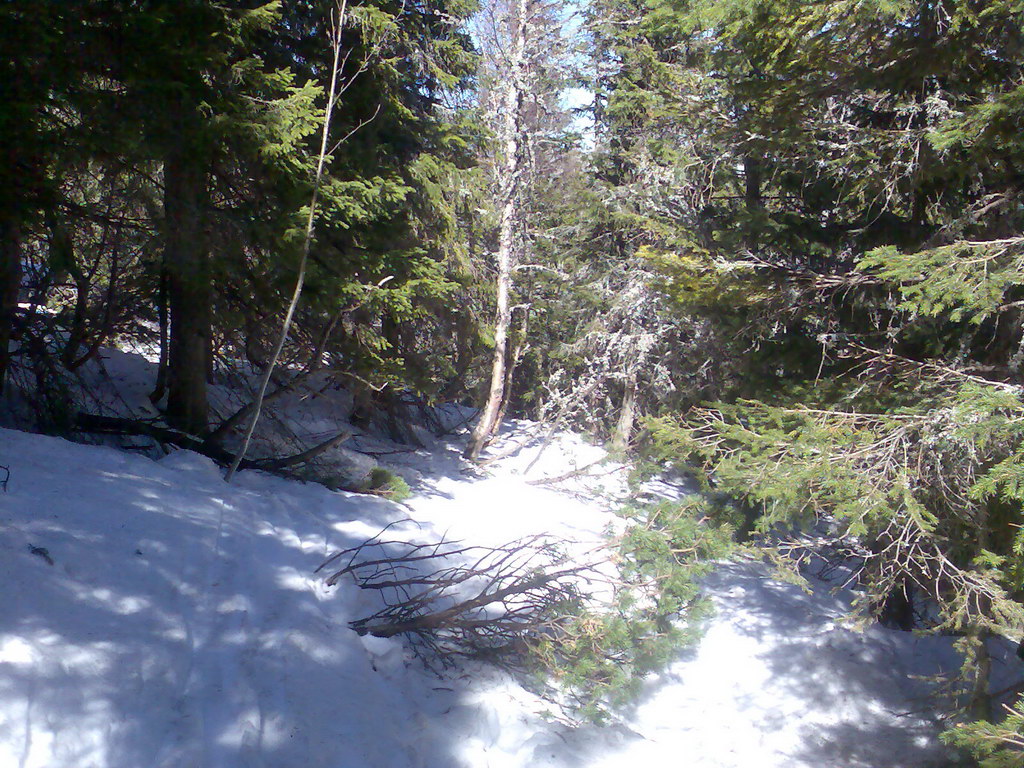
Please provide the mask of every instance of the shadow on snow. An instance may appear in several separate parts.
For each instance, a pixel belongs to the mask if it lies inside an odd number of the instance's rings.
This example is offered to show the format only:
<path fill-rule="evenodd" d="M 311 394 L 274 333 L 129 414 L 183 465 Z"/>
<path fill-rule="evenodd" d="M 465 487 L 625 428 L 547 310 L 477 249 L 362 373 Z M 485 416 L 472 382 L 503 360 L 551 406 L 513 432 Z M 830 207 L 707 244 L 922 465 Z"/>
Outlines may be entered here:
<path fill-rule="evenodd" d="M 247 472 L 234 487 L 224 484 L 215 467 L 193 456 L 170 466 L 116 451 L 2 430 L 0 448 L 12 471 L 11 491 L 0 496 L 0 706 L 0 763 L 17 765 L 134 767 L 229 766 L 391 766 L 399 755 L 402 765 L 454 765 L 457 733 L 409 720 L 410 713 L 438 714 L 458 704 L 458 693 L 433 690 L 438 681 L 405 666 L 400 653 L 385 647 L 380 658 L 367 650 L 346 625 L 369 599 L 345 584 L 329 591 L 311 574 L 331 550 L 356 543 L 404 514 L 384 500 L 335 494 L 315 485 L 300 486 Z"/>

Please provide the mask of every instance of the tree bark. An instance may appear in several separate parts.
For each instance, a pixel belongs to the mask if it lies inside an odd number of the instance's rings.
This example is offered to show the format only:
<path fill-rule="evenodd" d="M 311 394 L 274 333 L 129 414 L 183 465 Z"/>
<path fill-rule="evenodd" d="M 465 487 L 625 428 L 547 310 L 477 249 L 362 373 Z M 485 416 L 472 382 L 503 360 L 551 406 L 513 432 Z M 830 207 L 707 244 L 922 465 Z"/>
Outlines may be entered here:
<path fill-rule="evenodd" d="M 6 375 L 10 361 L 10 353 L 9 348 L 15 324 L 22 273 L 21 231 L 18 221 L 12 217 L 0 217 L 0 394 L 4 390 Z"/>
<path fill-rule="evenodd" d="M 611 448 L 614 453 L 622 453 L 628 448 L 635 421 L 636 411 L 637 378 L 635 372 L 630 374 L 625 383 L 623 399 L 616 429 L 611 442 Z"/>
<path fill-rule="evenodd" d="M 206 431 L 208 414 L 207 391 L 212 310 L 212 292 L 209 258 L 204 228 L 207 197 L 205 170 L 183 143 L 167 153 L 164 170 L 164 187 L 165 239 L 164 262 L 170 321 L 167 368 L 167 420 L 171 427 L 202 435 Z"/>
<path fill-rule="evenodd" d="M 523 315 L 522 326 L 517 335 L 519 339 L 512 349 L 507 351 L 507 357 L 504 374 L 503 397 L 495 421 L 497 425 L 504 421 L 510 399 L 515 373 L 527 348 L 527 336 L 529 315 L 526 311 Z"/>
<path fill-rule="evenodd" d="M 511 72 L 506 82 L 504 123 L 503 127 L 504 149 L 504 167 L 501 182 L 502 202 L 497 259 L 497 290 L 493 357 L 490 386 L 486 403 L 464 453 L 464 457 L 475 461 L 497 427 L 498 417 L 506 392 L 505 372 L 509 328 L 511 320 L 510 297 L 516 230 L 521 218 L 519 187 L 523 162 L 521 149 L 524 114 L 526 44 L 531 0 L 516 0 L 515 15 L 512 21 L 514 29 L 510 63 Z"/>
<path fill-rule="evenodd" d="M 166 394 L 167 380 L 169 336 L 169 327 L 168 290 L 166 269 L 162 264 L 159 277 L 158 299 L 159 347 L 159 356 L 156 381 L 153 392 L 149 396 L 152 403 L 157 406 Z"/>

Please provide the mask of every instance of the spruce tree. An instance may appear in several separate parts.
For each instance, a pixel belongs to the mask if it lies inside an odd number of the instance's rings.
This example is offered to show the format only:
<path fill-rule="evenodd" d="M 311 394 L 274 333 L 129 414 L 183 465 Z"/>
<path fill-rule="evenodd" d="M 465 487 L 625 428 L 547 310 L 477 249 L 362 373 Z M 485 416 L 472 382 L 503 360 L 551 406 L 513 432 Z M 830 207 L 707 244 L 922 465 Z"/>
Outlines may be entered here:
<path fill-rule="evenodd" d="M 14 1 L 0 7 L 0 48 L 5 52 L 0 63 L 0 131 L 5 145 L 0 153 L 0 391 L 9 365 L 9 348 L 16 325 L 28 241 L 45 226 L 45 212 L 58 205 L 60 169 L 66 165 L 70 147 L 87 145 L 95 127 L 79 118 L 95 95 L 95 80 L 103 69 L 93 55 L 97 52 L 96 41 L 88 23 L 98 4 L 88 2 L 75 12 L 65 3 Z"/>
<path fill-rule="evenodd" d="M 312 144 L 326 64 L 322 37 L 328 16 L 322 4 L 150 2 L 125 7 L 105 0 L 73 7 L 63 3 L 15 3 L 5 6 L 13 51 L 10 102 L 18 156 L 6 155 L 3 227 L 7 278 L 0 334 L 9 337 L 18 270 L 31 253 L 33 290 L 44 302 L 57 301 L 50 287 L 65 274 L 76 274 L 75 311 L 57 314 L 57 325 L 73 325 L 64 357 L 73 364 L 84 340 L 90 355 L 113 328 L 146 334 L 145 322 L 170 314 L 155 398 L 173 425 L 201 435 L 207 428 L 206 382 L 213 374 L 235 376 L 239 358 L 260 369 L 293 279 L 315 157 Z M 445 367 L 414 323 L 456 289 L 447 260 L 454 247 L 452 202 L 438 188 L 469 165 L 468 140 L 475 130 L 453 104 L 467 88 L 473 66 L 464 22 L 473 4 L 454 0 L 428 8 L 397 2 L 351 3 L 352 24 L 346 29 L 343 107 L 337 135 L 350 138 L 332 149 L 313 246 L 307 306 L 301 308 L 287 362 L 298 369 L 330 365 L 356 383 L 437 388 Z M 112 270 L 108 293 L 122 298 L 113 314 L 104 310 L 82 258 L 116 259 L 111 243 L 134 239 L 142 256 Z M 105 207 L 114 197 L 132 213 L 114 218 Z M 26 365 L 44 353 L 45 345 L 22 349 Z"/>
<path fill-rule="evenodd" d="M 655 2 L 636 9 L 637 23 L 617 24 L 631 9 L 604 7 L 594 23 L 606 57 L 605 88 L 599 91 L 600 114 L 608 133 L 604 177 L 626 200 L 625 228 L 664 274 L 664 291 L 682 315 L 711 323 L 723 354 L 708 362 L 733 378 L 718 402 L 651 425 L 665 457 L 686 457 L 703 467 L 708 488 L 731 495 L 761 514 L 762 529 L 826 519 L 843 536 L 863 546 L 864 610 L 884 617 L 900 594 L 930 595 L 941 617 L 930 629 L 960 634 L 966 661 L 965 704 L 975 717 L 989 717 L 987 642 L 995 633 L 1016 639 L 1024 626 L 1020 589 L 1022 512 L 1017 482 L 1020 431 L 1019 205 L 1019 107 L 1022 6 L 1018 3 L 872 3 L 720 2 L 685 4 Z M 980 744 L 995 731 L 969 728 Z"/>

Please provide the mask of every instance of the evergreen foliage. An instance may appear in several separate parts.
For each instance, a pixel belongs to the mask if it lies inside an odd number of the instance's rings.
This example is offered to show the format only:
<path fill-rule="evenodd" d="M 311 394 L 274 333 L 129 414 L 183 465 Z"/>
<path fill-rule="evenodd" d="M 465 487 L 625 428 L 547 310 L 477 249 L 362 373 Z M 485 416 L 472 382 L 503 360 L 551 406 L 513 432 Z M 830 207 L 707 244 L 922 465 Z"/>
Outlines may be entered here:
<path fill-rule="evenodd" d="M 406 501 L 412 494 L 409 485 L 403 478 L 388 470 L 377 466 L 370 472 L 368 483 L 372 492 L 396 502 Z"/>
<path fill-rule="evenodd" d="M 943 735 L 947 742 L 968 749 L 978 759 L 980 768 L 1014 768 L 1020 765 L 1021 755 L 1024 749 L 1024 702 L 1018 702 L 1012 707 L 1007 707 L 1005 719 L 998 723 L 983 721 L 959 725 Z"/>
<path fill-rule="evenodd" d="M 952 729 L 947 738 L 995 767 L 1020 763 L 1023 715 L 1020 700 L 990 701 L 987 641 L 1024 634 L 1024 175 L 1024 2 L 960 0 L 592 0 L 583 8 L 585 56 L 568 44 L 560 8 L 535 0 L 519 66 L 511 68 L 500 27 L 487 37 L 474 0 L 350 0 L 343 35 L 342 94 L 312 239 L 307 287 L 275 382 L 278 392 L 323 370 L 352 390 L 357 418 L 384 409 L 395 423 L 410 390 L 425 401 L 476 398 L 487 382 L 489 358 L 504 343 L 502 414 L 523 413 L 590 431 L 624 453 L 649 438 L 656 458 L 697 472 L 711 501 L 635 509 L 620 544 L 625 581 L 610 612 L 595 616 L 568 604 L 556 618 L 562 641 L 538 637 L 536 658 L 590 715 L 622 702 L 690 631 L 701 610 L 694 582 L 722 550 L 737 509 L 756 517 L 762 535 L 813 526 L 860 561 L 864 612 L 884 619 L 895 594 L 914 592 L 926 602 L 924 629 L 957 634 L 965 652 L 964 703 L 977 722 Z M 152 400 L 170 424 L 213 444 L 229 442 L 247 407 L 212 424 L 205 386 L 220 379 L 245 387 L 266 362 L 295 278 L 313 181 L 315 140 L 331 70 L 327 2 L 11 0 L 0 8 L 0 352 L 0 384 L 27 394 L 41 428 L 64 432 L 73 423 L 69 381 L 107 345 L 126 338 L 160 348 Z M 507 254 L 506 329 L 492 323 L 494 255 Z M 571 83 L 594 96 L 582 136 L 562 98 Z M 398 499 L 408 491 L 399 478 L 371 477 L 375 490 Z M 505 92 L 515 95 L 515 121 L 501 121 Z"/>
<path fill-rule="evenodd" d="M 997 717 L 988 696 L 986 639 L 996 634 L 1017 640 L 1023 630 L 1020 474 L 1021 314 L 1019 127 L 1023 5 L 1018 2 L 855 3 L 711 0 L 707 2 L 593 3 L 591 28 L 598 45 L 598 178 L 621 205 L 616 224 L 636 252 L 662 272 L 661 289 L 683 319 L 708 323 L 720 354 L 705 361 L 720 385 L 708 404 L 650 422 L 657 456 L 700 467 L 707 491 L 731 497 L 758 516 L 762 533 L 808 526 L 859 549 L 867 612 L 882 616 L 897 593 L 915 591 L 937 614 L 925 628 L 963 635 L 965 700 L 974 718 Z M 994 756 L 1002 733 L 1001 761 L 1019 761 L 1019 721 L 1009 718 L 1005 730 L 981 725 L 957 731 L 952 739 Z"/>
<path fill-rule="evenodd" d="M 1015 598 L 1023 573 L 1020 553 L 1024 546 L 1014 509 L 1021 502 L 1016 483 L 1022 436 L 1021 403 L 1017 395 L 968 384 L 926 410 L 899 408 L 873 413 L 851 403 L 846 410 L 774 406 L 750 400 L 692 412 L 682 425 L 666 420 L 651 425 L 659 444 L 668 455 L 698 457 L 717 488 L 764 512 L 758 524 L 765 533 L 779 524 L 830 522 L 836 537 L 871 542 L 873 555 L 864 565 L 867 605 L 880 612 L 887 595 L 908 581 L 936 602 L 939 614 L 932 630 L 963 633 L 977 630 L 1016 637 L 1024 625 L 1024 611 Z"/>
<path fill-rule="evenodd" d="M 23 339 L 16 351 L 21 386 L 32 387 L 25 375 L 55 351 L 73 368 L 117 336 L 151 337 L 157 321 L 164 353 L 153 397 L 174 424 L 204 434 L 209 422 L 204 383 L 215 374 L 246 381 L 239 360 L 261 369 L 294 281 L 316 155 L 314 144 L 331 63 L 325 35 L 330 3 L 154 2 L 124 6 L 98 0 L 82 4 L 13 2 L 3 9 L 11 56 L 9 132 L 17 156 L 5 154 L 3 171 L 4 273 L 14 285 L 27 272 L 21 295 L 48 312 L 16 313 L 17 287 L 5 293 L 0 329 Z M 329 367 L 353 383 L 434 393 L 448 383 L 446 349 L 435 348 L 429 322 L 453 323 L 447 302 L 460 289 L 453 196 L 448 192 L 471 162 L 470 143 L 478 133 L 468 112 L 447 109 L 471 83 L 474 61 L 465 22 L 476 6 L 462 0 L 424 5 L 385 1 L 349 3 L 341 80 L 344 92 L 319 211 L 307 294 L 284 363 L 293 372 Z"/>
<path fill-rule="evenodd" d="M 629 507 L 622 513 L 627 524 L 616 545 L 622 580 L 615 588 L 614 600 L 606 612 L 583 609 L 578 603 L 559 606 L 558 615 L 551 617 L 551 635 L 539 639 L 531 653 L 543 676 L 555 680 L 557 694 L 568 697 L 569 709 L 582 718 L 600 723 L 636 700 L 646 676 L 664 668 L 681 648 L 699 638 L 701 622 L 709 615 L 710 605 L 700 594 L 699 579 L 710 571 L 712 562 L 725 556 L 730 549 L 732 530 L 727 526 L 709 525 L 703 500 L 694 497 L 679 503 L 667 502 Z"/>

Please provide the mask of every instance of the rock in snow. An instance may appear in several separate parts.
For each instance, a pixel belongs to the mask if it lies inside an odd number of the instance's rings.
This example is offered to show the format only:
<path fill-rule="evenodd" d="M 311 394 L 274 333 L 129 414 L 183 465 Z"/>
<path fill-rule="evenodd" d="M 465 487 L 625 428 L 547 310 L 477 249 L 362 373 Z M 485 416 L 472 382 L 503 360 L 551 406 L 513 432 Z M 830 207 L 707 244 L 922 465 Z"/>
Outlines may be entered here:
<path fill-rule="evenodd" d="M 958 664 L 948 642 L 874 628 L 859 633 L 842 625 L 846 599 L 821 586 L 810 594 L 769 579 L 759 564 L 725 564 L 707 582 L 719 610 L 702 642 L 649 684 L 640 704 L 619 727 L 570 729 L 544 718 L 546 707 L 502 672 L 472 665 L 438 678 L 422 669 L 397 640 L 359 638 L 346 623 L 374 610 L 373 599 L 346 582 L 329 589 L 313 572 L 328 554 L 411 517 L 430 534 L 495 544 L 542 529 L 583 541 L 596 539 L 611 519 L 606 509 L 592 501 L 524 483 L 522 459 L 495 464 L 493 477 L 481 478 L 459 473 L 456 448 L 442 446 L 412 467 L 424 478 L 408 506 L 246 472 L 231 486 L 207 459 L 181 451 L 159 461 L 41 436 L 0 429 L 0 463 L 11 467 L 10 489 L 0 500 L 0 766 L 26 768 L 413 768 L 546 766 L 772 768 L 917 767 L 947 765 L 919 676 Z M 590 461 L 593 448 L 579 443 L 588 455 L 567 462 L 568 442 L 530 470 L 535 477 L 553 476 Z M 45 548 L 54 565 L 32 555 L 30 547 Z"/>

